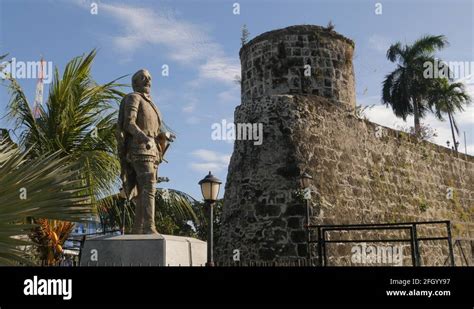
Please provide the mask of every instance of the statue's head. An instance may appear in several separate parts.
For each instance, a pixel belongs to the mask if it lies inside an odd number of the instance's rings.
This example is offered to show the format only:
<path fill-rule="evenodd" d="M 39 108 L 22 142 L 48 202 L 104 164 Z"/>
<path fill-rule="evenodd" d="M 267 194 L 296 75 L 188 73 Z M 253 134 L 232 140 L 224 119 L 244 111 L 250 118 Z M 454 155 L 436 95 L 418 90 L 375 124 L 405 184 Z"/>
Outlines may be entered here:
<path fill-rule="evenodd" d="M 148 70 L 145 69 L 141 69 L 134 74 L 132 78 L 132 87 L 134 91 L 147 94 L 150 94 L 151 88 L 151 76 Z"/>

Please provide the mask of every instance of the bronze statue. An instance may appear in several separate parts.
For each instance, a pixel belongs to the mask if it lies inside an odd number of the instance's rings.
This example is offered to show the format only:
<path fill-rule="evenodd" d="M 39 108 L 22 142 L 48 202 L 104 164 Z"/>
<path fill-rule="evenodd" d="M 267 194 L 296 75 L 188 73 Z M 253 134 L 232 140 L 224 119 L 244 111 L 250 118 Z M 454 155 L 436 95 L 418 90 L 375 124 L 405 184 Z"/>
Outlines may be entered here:
<path fill-rule="evenodd" d="M 127 94 L 122 100 L 120 105 L 117 129 L 118 152 L 121 165 L 121 177 L 124 192 L 128 201 L 133 199 L 136 205 L 135 216 L 131 234 L 157 234 L 155 223 L 155 185 L 157 181 L 157 175 L 158 165 L 162 162 L 164 154 L 173 136 L 167 132 L 164 132 L 161 114 L 159 110 L 154 104 L 150 95 L 151 85 L 151 75 L 147 70 L 143 69 L 136 72 L 132 78 L 132 87 L 134 92 Z"/>

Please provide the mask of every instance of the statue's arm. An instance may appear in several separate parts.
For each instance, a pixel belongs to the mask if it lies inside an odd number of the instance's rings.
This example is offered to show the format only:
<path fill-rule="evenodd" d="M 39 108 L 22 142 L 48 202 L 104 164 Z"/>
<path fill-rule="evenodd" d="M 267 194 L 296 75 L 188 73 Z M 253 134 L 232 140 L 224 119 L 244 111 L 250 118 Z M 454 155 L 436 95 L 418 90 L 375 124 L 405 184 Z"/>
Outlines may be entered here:
<path fill-rule="evenodd" d="M 138 139 L 138 141 L 146 144 L 149 140 L 148 136 L 140 129 L 136 123 L 137 115 L 140 102 L 140 98 L 135 95 L 130 95 L 127 99 L 125 107 L 124 128 L 127 132 L 133 136 Z"/>

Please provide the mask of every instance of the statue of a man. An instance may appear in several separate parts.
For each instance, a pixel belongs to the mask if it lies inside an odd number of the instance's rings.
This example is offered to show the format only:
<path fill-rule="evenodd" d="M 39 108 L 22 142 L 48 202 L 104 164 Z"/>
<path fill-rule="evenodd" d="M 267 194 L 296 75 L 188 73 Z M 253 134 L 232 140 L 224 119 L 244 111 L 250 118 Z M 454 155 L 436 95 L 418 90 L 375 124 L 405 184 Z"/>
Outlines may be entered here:
<path fill-rule="evenodd" d="M 165 133 L 161 132 L 162 118 L 159 110 L 154 104 L 150 95 L 151 85 L 151 75 L 147 70 L 143 69 L 136 72 L 132 78 L 132 87 L 134 92 L 127 94 L 123 99 L 120 106 L 117 129 L 118 150 L 121 164 L 121 176 L 124 191 L 128 200 L 134 200 L 136 207 L 135 216 L 131 234 L 157 234 L 155 223 L 155 186 L 157 179 L 157 172 L 158 166 L 162 159 L 168 141 Z"/>

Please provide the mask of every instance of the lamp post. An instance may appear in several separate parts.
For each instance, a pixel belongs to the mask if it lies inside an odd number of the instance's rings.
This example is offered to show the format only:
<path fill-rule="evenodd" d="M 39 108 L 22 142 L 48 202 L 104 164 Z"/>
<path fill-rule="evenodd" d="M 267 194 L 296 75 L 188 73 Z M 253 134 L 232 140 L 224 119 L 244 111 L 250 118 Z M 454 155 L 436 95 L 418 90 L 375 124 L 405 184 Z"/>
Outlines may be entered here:
<path fill-rule="evenodd" d="M 214 266 L 213 255 L 213 206 L 218 196 L 220 186 L 222 182 L 210 172 L 199 182 L 204 200 L 208 207 L 209 216 L 208 227 L 207 255 L 207 261 L 206 266 Z"/>
<path fill-rule="evenodd" d="M 300 176 L 300 184 L 304 191 L 304 198 L 306 202 L 306 224 L 305 224 L 307 232 L 307 254 L 308 262 L 309 264 L 311 259 L 310 240 L 310 227 L 309 229 L 310 221 L 310 208 L 309 201 L 311 197 L 310 186 L 312 178 L 313 177 L 306 172 Z"/>

